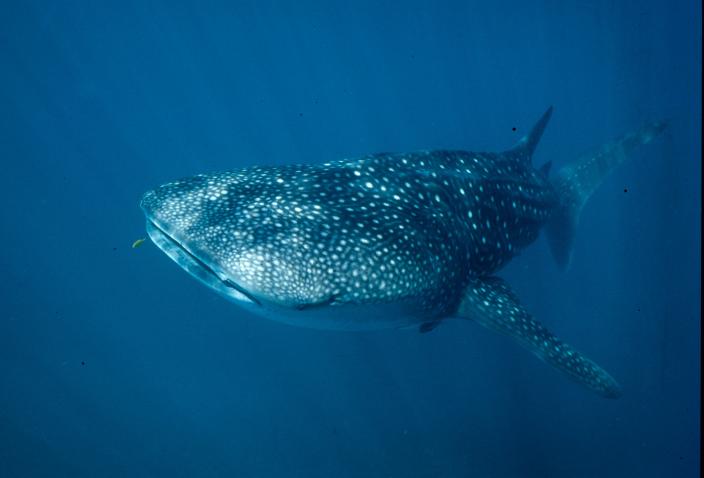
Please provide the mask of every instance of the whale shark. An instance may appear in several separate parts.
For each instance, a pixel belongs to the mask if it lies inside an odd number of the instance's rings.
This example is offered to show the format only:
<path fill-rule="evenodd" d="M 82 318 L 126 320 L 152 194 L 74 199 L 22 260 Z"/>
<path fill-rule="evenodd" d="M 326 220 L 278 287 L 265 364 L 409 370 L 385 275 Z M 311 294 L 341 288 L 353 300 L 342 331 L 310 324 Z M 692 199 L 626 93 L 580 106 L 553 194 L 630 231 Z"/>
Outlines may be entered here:
<path fill-rule="evenodd" d="M 544 231 L 556 262 L 563 270 L 569 266 L 580 213 L 585 203 L 609 172 L 627 159 L 635 148 L 649 142 L 665 129 L 665 122 L 650 122 L 586 154 L 551 176 L 549 161 L 536 169 L 531 159 L 553 111 L 551 106 L 516 145 L 500 153 L 457 150 L 428 150 L 405 153 L 379 153 L 324 163 L 245 167 L 237 170 L 197 175 L 165 184 L 146 193 L 141 201 L 149 237 L 167 255 L 190 274 L 225 297 L 256 314 L 293 325 L 325 329 L 360 330 L 413 327 L 426 334 L 447 319 L 467 319 L 509 337 L 559 371 L 606 398 L 621 396 L 620 384 L 602 368 L 556 336 L 532 316 L 506 282 L 495 274 Z"/>

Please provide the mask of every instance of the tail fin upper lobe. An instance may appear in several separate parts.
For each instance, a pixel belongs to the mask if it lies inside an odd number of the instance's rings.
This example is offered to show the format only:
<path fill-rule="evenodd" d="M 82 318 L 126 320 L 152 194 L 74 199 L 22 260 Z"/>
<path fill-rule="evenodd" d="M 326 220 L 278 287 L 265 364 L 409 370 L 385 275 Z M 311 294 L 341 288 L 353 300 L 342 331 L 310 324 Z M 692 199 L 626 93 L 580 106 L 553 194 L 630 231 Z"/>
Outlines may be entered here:
<path fill-rule="evenodd" d="M 648 143 L 665 129 L 666 122 L 651 122 L 645 124 L 639 129 L 623 136 L 561 169 L 552 181 L 559 197 L 559 206 L 546 226 L 546 231 L 549 244 L 555 260 L 562 269 L 566 269 L 569 265 L 579 216 L 583 206 L 587 200 L 610 172 L 627 159 L 636 147 Z"/>

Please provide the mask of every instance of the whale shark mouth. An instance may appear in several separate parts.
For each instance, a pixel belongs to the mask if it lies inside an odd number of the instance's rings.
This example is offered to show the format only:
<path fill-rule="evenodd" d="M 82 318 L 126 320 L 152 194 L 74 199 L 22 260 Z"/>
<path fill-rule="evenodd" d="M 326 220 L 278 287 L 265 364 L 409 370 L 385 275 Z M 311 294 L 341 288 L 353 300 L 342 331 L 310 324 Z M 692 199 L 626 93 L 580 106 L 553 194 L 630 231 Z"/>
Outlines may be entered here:
<path fill-rule="evenodd" d="M 239 302 L 246 302 L 261 306 L 261 302 L 250 293 L 223 274 L 218 272 L 204 260 L 151 219 L 148 218 L 146 228 L 149 236 L 153 242 L 173 260 L 191 275 L 203 283 L 219 292 L 227 298 Z"/>

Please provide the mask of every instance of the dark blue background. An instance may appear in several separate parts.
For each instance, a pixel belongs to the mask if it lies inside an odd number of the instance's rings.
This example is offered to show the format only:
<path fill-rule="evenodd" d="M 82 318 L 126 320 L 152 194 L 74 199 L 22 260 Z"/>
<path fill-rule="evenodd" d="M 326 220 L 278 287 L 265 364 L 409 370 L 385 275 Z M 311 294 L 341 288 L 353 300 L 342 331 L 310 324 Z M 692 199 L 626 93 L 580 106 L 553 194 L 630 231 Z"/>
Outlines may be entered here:
<path fill-rule="evenodd" d="M 0 476 L 468 477 L 696 476 L 699 465 L 700 109 L 701 9 L 691 0 L 430 2 L 322 1 L 150 2 L 131 0 L 98 7 L 92 1 L 4 2 L 0 8 L 0 132 L 2 248 L 0 255 Z M 406 331 L 350 333 L 298 329 L 251 316 L 195 282 L 149 242 L 134 250 L 129 245 L 145 233 L 138 201 L 143 191 L 181 176 L 248 165 L 318 162 L 372 152 L 440 148 L 500 150 L 512 145 L 551 103 L 556 111 L 534 159 L 565 165 L 584 151 L 654 118 L 670 118 L 671 128 L 608 179 L 583 211 L 572 269 L 559 274 L 542 238 L 502 272 L 532 311 L 556 333 L 607 368 L 625 387 L 621 400 L 607 401 L 573 384 L 506 339 L 466 321 L 450 321 L 429 334 Z"/>

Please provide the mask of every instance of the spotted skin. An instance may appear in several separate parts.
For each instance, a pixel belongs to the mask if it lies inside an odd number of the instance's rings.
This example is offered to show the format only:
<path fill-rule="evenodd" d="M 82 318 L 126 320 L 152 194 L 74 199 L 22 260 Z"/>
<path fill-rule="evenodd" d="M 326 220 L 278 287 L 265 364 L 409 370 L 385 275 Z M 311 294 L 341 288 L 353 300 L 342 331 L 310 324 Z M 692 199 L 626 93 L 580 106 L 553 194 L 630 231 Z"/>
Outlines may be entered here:
<path fill-rule="evenodd" d="M 550 116 L 551 108 L 516 147 L 500 154 L 442 150 L 377 154 L 316 165 L 258 166 L 233 171 L 199 175 L 166 184 L 145 194 L 141 202 L 151 239 L 185 270 L 223 295 L 259 314 L 296 325 L 336 329 L 371 329 L 415 326 L 427 333 L 448 317 L 470 318 L 487 327 L 512 336 L 529 349 L 594 390 L 601 390 L 589 382 L 608 375 L 581 355 L 552 357 L 551 346 L 571 351 L 524 312 L 505 286 L 499 287 L 492 275 L 538 237 L 539 230 L 575 201 L 560 192 L 581 191 L 575 184 L 584 177 L 575 171 L 573 180 L 556 183 L 547 178 L 548 168 L 535 169 L 531 163 L 532 154 Z M 503 319 L 482 309 L 485 300 L 495 312 L 506 301 L 521 311 L 521 324 L 528 324 L 541 340 L 526 338 L 520 328 L 512 330 Z M 475 291 L 484 289 L 488 295 L 479 302 Z"/>
<path fill-rule="evenodd" d="M 382 154 L 312 166 L 256 167 L 230 172 L 196 176 L 160 187 L 144 196 L 142 207 L 161 228 L 191 248 L 199 256 L 217 263 L 230 279 L 261 300 L 296 308 L 322 303 L 337 305 L 406 300 L 417 318 L 429 319 L 447 316 L 455 310 L 471 275 L 490 275 L 535 239 L 555 200 L 549 182 L 535 170 L 509 156 L 451 151 L 431 151 L 406 154 Z"/>

